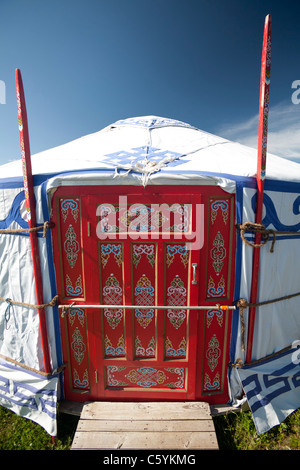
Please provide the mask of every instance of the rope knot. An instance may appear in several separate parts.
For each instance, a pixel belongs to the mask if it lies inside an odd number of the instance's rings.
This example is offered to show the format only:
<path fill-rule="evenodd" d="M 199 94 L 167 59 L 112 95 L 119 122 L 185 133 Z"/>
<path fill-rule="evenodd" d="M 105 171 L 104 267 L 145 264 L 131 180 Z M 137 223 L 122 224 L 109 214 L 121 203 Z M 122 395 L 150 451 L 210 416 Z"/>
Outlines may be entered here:
<path fill-rule="evenodd" d="M 52 307 L 57 305 L 59 296 L 57 294 L 47 305 L 47 306 Z"/>
<path fill-rule="evenodd" d="M 232 367 L 237 368 L 243 368 L 243 363 L 242 359 L 238 358 L 235 362 L 236 363 L 232 364 Z"/>
<path fill-rule="evenodd" d="M 246 244 L 254 248 L 264 246 L 269 240 L 271 234 L 273 237 L 272 244 L 270 250 L 273 254 L 274 249 L 274 245 L 276 240 L 276 234 L 274 230 L 270 229 L 266 229 L 266 227 L 262 224 L 254 223 L 250 222 L 246 222 L 242 224 L 237 225 L 240 230 L 241 237 L 245 244 Z M 245 232 L 252 232 L 261 234 L 262 243 L 252 243 L 248 241 L 245 237 Z"/>
<path fill-rule="evenodd" d="M 236 304 L 238 308 L 246 309 L 249 305 L 247 301 L 248 300 L 241 298 L 243 299 L 239 299 Z"/>
<path fill-rule="evenodd" d="M 54 227 L 54 223 L 47 221 L 45 221 L 43 225 L 43 238 L 46 238 L 47 232 L 47 230 Z"/>

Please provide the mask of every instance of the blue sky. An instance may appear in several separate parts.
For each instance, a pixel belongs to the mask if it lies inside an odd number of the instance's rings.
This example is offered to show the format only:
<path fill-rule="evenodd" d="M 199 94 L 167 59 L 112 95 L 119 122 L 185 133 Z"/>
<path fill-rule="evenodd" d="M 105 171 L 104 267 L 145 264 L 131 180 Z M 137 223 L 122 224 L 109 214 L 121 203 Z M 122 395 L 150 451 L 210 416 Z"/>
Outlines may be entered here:
<path fill-rule="evenodd" d="M 32 154 L 54 147 L 101 129 L 119 119 L 144 115 L 155 115 L 184 121 L 206 131 L 256 147 L 257 140 L 258 106 L 262 42 L 265 15 L 272 14 L 272 56 L 268 151 L 300 162 L 300 104 L 292 103 L 292 94 L 300 100 L 300 92 L 292 88 L 293 81 L 300 80 L 300 2 L 289 0 L 279 2 L 264 0 L 93 0 L 0 0 L 0 43 L 1 51 L 0 74 L 0 153 L 0 165 L 20 156 L 15 90 L 15 68 L 21 68 L 26 98 Z"/>

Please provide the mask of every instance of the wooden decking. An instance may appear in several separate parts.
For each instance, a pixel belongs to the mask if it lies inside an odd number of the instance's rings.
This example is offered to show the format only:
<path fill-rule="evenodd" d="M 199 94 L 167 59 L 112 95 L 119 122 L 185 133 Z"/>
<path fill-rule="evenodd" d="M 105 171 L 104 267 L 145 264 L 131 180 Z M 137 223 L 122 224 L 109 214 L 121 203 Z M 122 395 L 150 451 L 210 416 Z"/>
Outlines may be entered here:
<path fill-rule="evenodd" d="M 71 449 L 76 450 L 132 450 L 149 449 L 153 450 L 160 449 L 185 450 L 193 449 L 204 450 L 218 450 L 218 445 L 209 404 L 200 402 L 94 402 L 83 405 L 82 410 Z"/>

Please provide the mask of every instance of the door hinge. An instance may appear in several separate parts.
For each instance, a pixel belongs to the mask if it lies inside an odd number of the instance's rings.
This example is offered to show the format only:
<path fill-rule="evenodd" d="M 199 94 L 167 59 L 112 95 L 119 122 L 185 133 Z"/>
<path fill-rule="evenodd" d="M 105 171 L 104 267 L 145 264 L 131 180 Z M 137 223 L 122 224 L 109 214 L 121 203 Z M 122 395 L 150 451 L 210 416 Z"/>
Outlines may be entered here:
<path fill-rule="evenodd" d="M 87 222 L 87 235 L 89 238 L 91 234 L 90 227 L 90 222 Z"/>
<path fill-rule="evenodd" d="M 95 372 L 95 382 L 98 383 L 98 373 L 96 369 Z"/>

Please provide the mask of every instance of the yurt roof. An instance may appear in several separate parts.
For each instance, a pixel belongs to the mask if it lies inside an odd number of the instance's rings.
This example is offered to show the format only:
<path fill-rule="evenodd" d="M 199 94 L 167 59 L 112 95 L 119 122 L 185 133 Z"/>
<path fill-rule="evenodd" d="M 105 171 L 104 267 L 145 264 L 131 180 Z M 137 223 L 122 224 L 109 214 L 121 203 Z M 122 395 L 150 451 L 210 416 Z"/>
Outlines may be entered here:
<path fill-rule="evenodd" d="M 257 150 L 198 129 L 186 123 L 170 119 L 154 116 L 145 116 L 120 120 L 99 131 L 51 149 L 35 154 L 31 156 L 33 175 L 47 175 L 51 176 L 73 172 L 104 172 L 107 177 L 125 176 L 131 174 L 137 174 L 136 179 L 145 183 L 145 177 L 149 183 L 158 178 L 156 182 L 170 180 L 191 180 L 195 183 L 202 175 L 219 176 L 229 179 L 252 177 L 256 177 L 257 161 Z M 266 179 L 294 182 L 300 182 L 300 164 L 268 153 L 266 175 Z M 0 184 L 3 179 L 14 177 L 22 177 L 21 159 L 1 166 Z"/>

